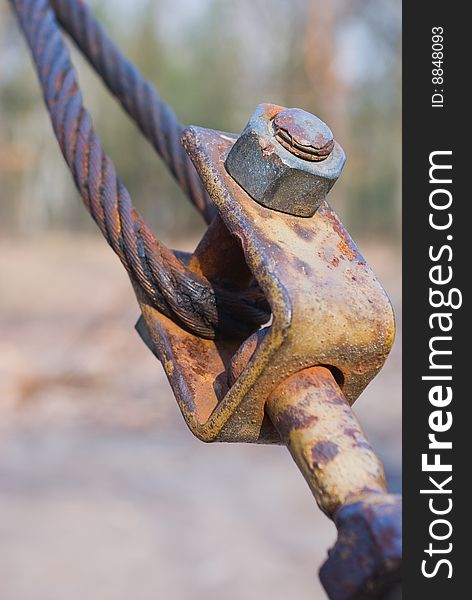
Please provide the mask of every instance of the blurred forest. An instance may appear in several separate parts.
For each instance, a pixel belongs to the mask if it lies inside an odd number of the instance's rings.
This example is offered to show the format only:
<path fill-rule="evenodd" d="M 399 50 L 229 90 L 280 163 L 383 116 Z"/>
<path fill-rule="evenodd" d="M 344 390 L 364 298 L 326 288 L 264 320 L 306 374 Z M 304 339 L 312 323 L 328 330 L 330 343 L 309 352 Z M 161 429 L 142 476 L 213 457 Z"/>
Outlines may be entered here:
<path fill-rule="evenodd" d="M 348 155 L 347 165 L 330 198 L 353 235 L 400 236 L 400 99 L 401 6 L 398 0 L 237 0 L 93 0 L 89 1 L 114 38 L 176 112 L 181 121 L 239 133 L 257 104 L 264 101 L 303 108 L 325 119 Z M 7 3 L 0 4 L 0 176 L 1 180 L 0 231 L 3 235 L 27 235 L 49 231 L 92 231 L 94 226 L 78 198 L 55 141 L 29 57 Z M 203 225 L 154 153 L 78 53 L 73 53 L 84 95 L 98 131 L 136 205 L 159 234 L 167 238 L 175 232 L 195 235 Z"/>

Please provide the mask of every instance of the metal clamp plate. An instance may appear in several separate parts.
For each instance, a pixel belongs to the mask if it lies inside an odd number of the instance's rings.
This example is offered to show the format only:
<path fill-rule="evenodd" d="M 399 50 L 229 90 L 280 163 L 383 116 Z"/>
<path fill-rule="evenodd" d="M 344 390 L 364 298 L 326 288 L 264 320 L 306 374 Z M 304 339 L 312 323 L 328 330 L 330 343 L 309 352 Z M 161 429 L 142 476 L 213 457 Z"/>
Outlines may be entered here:
<path fill-rule="evenodd" d="M 217 275 L 228 277 L 228 264 L 244 261 L 264 292 L 271 307 L 273 317 L 267 333 L 243 371 L 231 387 L 228 382 L 228 367 L 242 340 L 204 340 L 184 330 L 144 302 L 140 302 L 144 320 L 138 329 L 162 362 L 186 422 L 193 433 L 203 441 L 280 442 L 279 437 L 264 411 L 265 401 L 273 390 L 290 375 L 310 366 L 325 365 L 332 369 L 348 401 L 352 404 L 382 366 L 390 350 L 394 336 L 394 316 L 388 297 L 329 204 L 325 200 L 313 217 L 301 218 L 275 211 L 254 202 L 226 171 L 224 161 L 235 140 L 235 135 L 190 126 L 184 133 L 183 142 L 219 211 L 220 219 L 210 227 L 188 265 L 210 277 Z"/>

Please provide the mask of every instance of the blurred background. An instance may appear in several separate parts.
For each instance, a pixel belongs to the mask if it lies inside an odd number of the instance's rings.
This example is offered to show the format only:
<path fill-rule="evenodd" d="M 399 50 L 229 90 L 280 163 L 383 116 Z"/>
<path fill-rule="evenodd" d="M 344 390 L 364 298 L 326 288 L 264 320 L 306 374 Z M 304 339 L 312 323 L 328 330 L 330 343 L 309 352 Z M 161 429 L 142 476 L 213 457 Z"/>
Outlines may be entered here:
<path fill-rule="evenodd" d="M 160 365 L 134 332 L 138 308 L 125 272 L 82 206 L 53 135 L 30 59 L 7 3 L 0 4 L 0 433 L 0 596 L 2 600 L 149 599 L 325 599 L 316 571 L 335 539 L 335 528 L 320 512 L 285 448 L 201 444 L 187 431 Z M 392 491 L 401 491 L 401 366 L 400 197 L 401 129 L 401 3 L 397 0 L 99 0 L 89 1 L 115 40 L 156 86 L 182 121 L 239 133 L 260 101 L 304 108 L 326 121 L 347 153 L 347 164 L 329 199 L 390 295 L 396 311 L 398 331 L 395 347 L 384 369 L 354 405 L 368 435 L 384 461 Z M 161 239 L 173 247 L 193 249 L 204 225 L 148 145 L 81 58 L 73 52 L 84 95 L 98 131 L 134 201 Z"/>

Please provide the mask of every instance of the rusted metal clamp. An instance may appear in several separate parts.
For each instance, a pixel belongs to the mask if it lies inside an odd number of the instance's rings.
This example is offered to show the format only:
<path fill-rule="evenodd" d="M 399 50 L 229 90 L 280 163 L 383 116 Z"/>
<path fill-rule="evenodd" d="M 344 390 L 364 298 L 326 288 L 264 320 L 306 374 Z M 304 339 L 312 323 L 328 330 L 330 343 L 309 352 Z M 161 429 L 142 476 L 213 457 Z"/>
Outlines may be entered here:
<path fill-rule="evenodd" d="M 163 365 L 188 427 L 202 441 L 286 443 L 322 510 L 337 523 L 339 539 L 319 575 L 332 600 L 377 598 L 398 579 L 401 562 L 401 516 L 399 498 L 387 494 L 382 466 L 363 434 L 350 406 L 381 368 L 394 340 L 394 316 L 387 296 L 325 198 L 344 165 L 344 153 L 325 124 L 306 112 L 264 103 L 258 107 L 241 136 L 191 126 L 184 131 L 183 142 L 219 212 L 193 254 L 187 257 L 188 266 L 213 281 L 246 288 L 255 278 L 271 306 L 272 320 L 248 339 L 202 339 L 185 330 L 141 300 L 142 317 L 137 328 Z"/>

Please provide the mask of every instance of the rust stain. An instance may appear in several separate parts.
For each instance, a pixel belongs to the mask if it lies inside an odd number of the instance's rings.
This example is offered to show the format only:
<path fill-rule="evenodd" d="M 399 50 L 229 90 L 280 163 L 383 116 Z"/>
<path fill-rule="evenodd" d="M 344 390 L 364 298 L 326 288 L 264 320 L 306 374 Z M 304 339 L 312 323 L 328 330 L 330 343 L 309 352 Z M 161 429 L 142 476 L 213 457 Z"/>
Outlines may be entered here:
<path fill-rule="evenodd" d="M 331 259 L 330 264 L 334 267 L 338 267 L 340 261 L 338 257 L 335 256 Z"/>
<path fill-rule="evenodd" d="M 337 245 L 342 254 L 348 259 L 348 260 L 353 261 L 357 258 L 357 253 L 345 239 L 341 239 L 341 240 Z"/>
<path fill-rule="evenodd" d="M 261 344 L 247 332 L 248 341 L 241 346 L 242 338 L 202 340 L 153 311 L 143 309 L 148 329 L 156 331 L 153 338 L 154 350 L 161 357 L 163 349 L 174 362 L 172 374 L 168 364 L 164 365 L 186 421 L 193 433 L 204 441 L 221 441 L 282 442 L 274 426 L 263 426 L 265 405 L 272 392 L 291 375 L 317 364 L 329 365 L 341 374 L 342 399 L 336 381 L 333 388 L 323 377 L 324 408 L 347 410 L 378 370 L 393 340 L 391 306 L 370 270 L 357 264 L 363 258 L 358 254 L 357 262 L 349 264 L 349 278 L 341 263 L 357 255 L 355 245 L 327 203 L 323 203 L 313 217 L 303 219 L 265 208 L 253 200 L 226 171 L 225 161 L 236 137 L 229 134 L 191 127 L 184 133 L 183 142 L 218 209 L 220 217 L 210 228 L 188 264 L 209 281 L 222 282 L 237 289 L 257 281 L 270 306 L 272 321 L 264 330 L 267 339 Z M 317 396 L 305 391 L 301 407 L 307 414 L 293 412 L 295 427 L 315 427 L 321 413 L 309 407 Z M 346 245 L 343 255 L 337 245 L 343 240 Z M 374 333 L 366 340 L 366 327 Z M 357 276 L 357 282 L 351 281 L 350 276 Z M 281 111 L 274 106 L 274 114 Z"/>
<path fill-rule="evenodd" d="M 277 420 L 277 427 L 282 439 L 287 440 L 290 434 L 294 430 L 306 429 L 315 426 L 318 420 L 318 417 L 306 413 L 294 406 L 287 406 L 280 414 Z"/>
<path fill-rule="evenodd" d="M 321 467 L 327 464 L 333 460 L 337 456 L 339 452 L 339 448 L 336 443 L 328 441 L 319 441 L 312 447 L 311 452 L 311 457 L 313 461 L 314 467 Z"/>
<path fill-rule="evenodd" d="M 336 219 L 334 214 L 330 211 L 324 211 L 327 218 L 330 222 L 333 228 L 338 235 L 340 239 L 337 246 L 340 251 L 348 260 L 352 261 L 357 260 L 361 264 L 363 264 L 362 256 L 360 255 L 358 250 L 344 226 Z"/>

